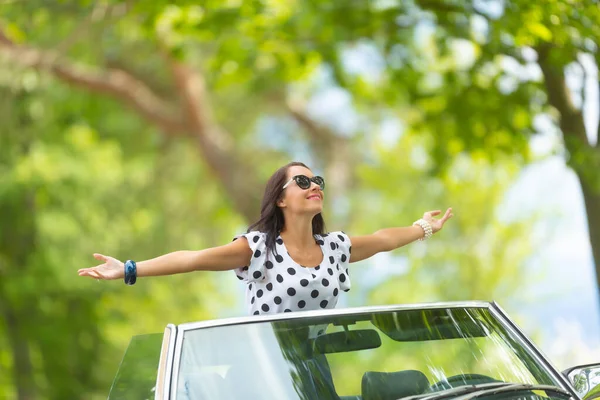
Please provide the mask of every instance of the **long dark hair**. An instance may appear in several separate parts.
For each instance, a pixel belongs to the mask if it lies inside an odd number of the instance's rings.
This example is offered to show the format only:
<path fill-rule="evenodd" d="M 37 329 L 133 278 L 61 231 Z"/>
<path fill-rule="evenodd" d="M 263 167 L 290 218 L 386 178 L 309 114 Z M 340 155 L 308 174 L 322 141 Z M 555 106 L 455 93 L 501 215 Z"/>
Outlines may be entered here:
<path fill-rule="evenodd" d="M 277 205 L 283 194 L 283 186 L 287 180 L 287 170 L 293 166 L 301 166 L 310 169 L 304 163 L 298 162 L 291 162 L 277 170 L 268 180 L 262 200 L 261 205 L 261 213 L 258 221 L 250 225 L 247 232 L 257 230 L 266 234 L 266 248 L 276 255 L 275 242 L 279 234 L 285 225 L 285 221 L 283 213 Z M 325 223 L 321 212 L 312 219 L 312 231 L 313 235 L 323 235 L 325 232 Z"/>

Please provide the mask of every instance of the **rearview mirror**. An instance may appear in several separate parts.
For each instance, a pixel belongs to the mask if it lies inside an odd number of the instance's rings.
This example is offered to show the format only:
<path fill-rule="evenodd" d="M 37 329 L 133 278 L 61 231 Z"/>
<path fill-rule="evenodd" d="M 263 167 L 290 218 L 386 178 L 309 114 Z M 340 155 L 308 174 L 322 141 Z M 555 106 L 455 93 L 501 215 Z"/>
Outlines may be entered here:
<path fill-rule="evenodd" d="M 351 330 L 322 335 L 314 339 L 313 346 L 314 352 L 324 354 L 346 352 L 376 348 L 380 347 L 382 343 L 379 335 L 376 330 L 368 329 L 362 330 Z"/>
<path fill-rule="evenodd" d="M 576 366 L 563 371 L 563 373 L 569 380 L 580 397 L 586 400 L 588 400 L 600 398 L 600 364 L 590 364 L 586 365 Z"/>

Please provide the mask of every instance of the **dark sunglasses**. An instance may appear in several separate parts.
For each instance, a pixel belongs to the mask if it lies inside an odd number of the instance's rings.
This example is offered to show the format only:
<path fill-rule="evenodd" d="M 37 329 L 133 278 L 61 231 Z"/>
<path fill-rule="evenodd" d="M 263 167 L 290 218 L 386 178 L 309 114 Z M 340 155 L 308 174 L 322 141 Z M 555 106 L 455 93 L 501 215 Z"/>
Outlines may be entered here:
<path fill-rule="evenodd" d="M 323 178 L 319 176 L 315 176 L 311 178 L 304 175 L 296 175 L 289 180 L 283 187 L 284 190 L 294 180 L 301 189 L 306 190 L 311 187 L 311 182 L 313 182 L 319 186 L 322 191 L 325 187 L 325 182 Z"/>

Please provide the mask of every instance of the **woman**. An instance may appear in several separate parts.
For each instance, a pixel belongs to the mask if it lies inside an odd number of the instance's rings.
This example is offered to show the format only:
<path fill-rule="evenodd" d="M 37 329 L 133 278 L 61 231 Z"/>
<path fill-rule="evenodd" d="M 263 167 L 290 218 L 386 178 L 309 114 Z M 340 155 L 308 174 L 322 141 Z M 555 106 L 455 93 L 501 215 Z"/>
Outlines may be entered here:
<path fill-rule="evenodd" d="M 137 263 L 129 260 L 124 263 L 112 257 L 94 254 L 103 264 L 91 268 L 79 269 L 79 275 L 100 279 L 124 279 L 127 284 L 134 284 L 137 277 L 156 276 L 204 270 L 220 271 L 234 270 L 238 278 L 247 284 L 246 294 L 247 304 L 251 314 L 277 313 L 303 310 L 335 308 L 340 291 L 350 290 L 349 263 L 364 260 L 380 252 L 393 250 L 417 240 L 423 240 L 440 230 L 452 214 L 450 207 L 441 219 L 432 218 L 441 211 L 426 212 L 413 226 L 382 229 L 370 235 L 349 237 L 342 231 L 326 233 L 322 215 L 324 179 L 314 175 L 304 163 L 293 162 L 276 171 L 268 181 L 262 202 L 260 219 L 249 228 L 246 234 L 236 236 L 231 244 L 197 251 L 179 251 Z"/>

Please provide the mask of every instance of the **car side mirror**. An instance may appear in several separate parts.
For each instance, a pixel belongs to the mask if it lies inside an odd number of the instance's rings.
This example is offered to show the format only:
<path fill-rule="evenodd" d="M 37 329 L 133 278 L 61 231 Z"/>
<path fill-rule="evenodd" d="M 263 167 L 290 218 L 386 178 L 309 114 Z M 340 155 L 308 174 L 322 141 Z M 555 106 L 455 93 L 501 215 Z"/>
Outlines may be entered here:
<path fill-rule="evenodd" d="M 600 399 L 600 364 L 589 364 L 587 365 L 583 365 L 572 367 L 562 372 L 569 380 L 579 396 L 585 400 Z"/>

